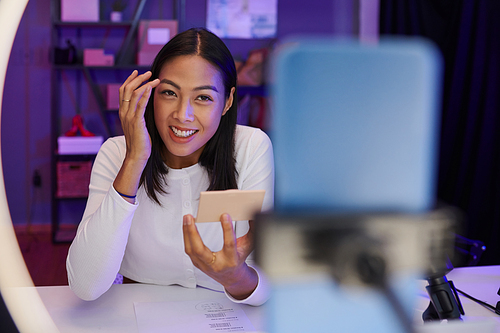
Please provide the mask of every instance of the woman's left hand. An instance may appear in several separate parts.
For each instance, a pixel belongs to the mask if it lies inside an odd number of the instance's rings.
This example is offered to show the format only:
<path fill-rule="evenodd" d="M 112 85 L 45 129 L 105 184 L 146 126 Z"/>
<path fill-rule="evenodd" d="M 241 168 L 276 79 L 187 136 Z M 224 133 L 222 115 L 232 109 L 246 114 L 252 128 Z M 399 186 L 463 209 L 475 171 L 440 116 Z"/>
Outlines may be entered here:
<path fill-rule="evenodd" d="M 200 236 L 196 227 L 193 215 L 185 215 L 183 218 L 183 228 L 185 251 L 189 256 L 195 266 L 223 285 L 226 291 L 233 297 L 237 299 L 246 299 L 255 289 L 258 282 L 258 277 L 256 272 L 244 262 L 253 249 L 253 221 L 249 222 L 250 228 L 248 233 L 243 236 L 236 239 L 231 218 L 227 213 L 221 216 L 221 223 L 223 231 L 224 244 L 222 250 L 214 253 L 204 244 Z"/>

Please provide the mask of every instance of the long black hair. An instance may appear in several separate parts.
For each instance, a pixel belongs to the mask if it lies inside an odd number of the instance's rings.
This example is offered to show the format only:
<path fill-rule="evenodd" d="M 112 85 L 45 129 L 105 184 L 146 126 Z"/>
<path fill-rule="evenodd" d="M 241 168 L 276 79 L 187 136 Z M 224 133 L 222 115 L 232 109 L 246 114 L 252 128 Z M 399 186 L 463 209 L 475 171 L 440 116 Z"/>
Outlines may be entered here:
<path fill-rule="evenodd" d="M 221 39 L 206 29 L 200 28 L 192 28 L 177 35 L 164 46 L 156 56 L 151 69 L 152 73 L 151 80 L 158 78 L 163 65 L 175 57 L 189 55 L 199 55 L 218 69 L 222 77 L 226 100 L 230 95 L 231 89 L 236 87 L 237 75 L 233 57 Z M 237 176 L 234 144 L 237 115 L 237 96 L 235 90 L 232 105 L 221 119 L 218 129 L 205 146 L 199 160 L 200 165 L 204 167 L 208 173 L 210 184 L 207 190 L 237 189 Z M 154 91 L 153 91 L 146 107 L 145 116 L 146 125 L 152 141 L 152 150 L 151 155 L 141 176 L 140 185 L 144 185 L 149 198 L 161 205 L 158 197 L 158 193 L 167 193 L 165 176 L 168 172 L 168 168 L 162 158 L 162 150 L 166 149 L 158 131 L 154 119 Z"/>

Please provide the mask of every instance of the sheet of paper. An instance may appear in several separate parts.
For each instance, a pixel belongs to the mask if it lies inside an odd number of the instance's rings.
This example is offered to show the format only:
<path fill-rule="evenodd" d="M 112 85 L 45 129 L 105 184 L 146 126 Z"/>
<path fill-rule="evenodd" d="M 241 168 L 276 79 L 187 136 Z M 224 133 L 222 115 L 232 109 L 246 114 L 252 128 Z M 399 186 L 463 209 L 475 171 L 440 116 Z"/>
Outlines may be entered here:
<path fill-rule="evenodd" d="M 182 332 L 186 333 L 255 332 L 255 329 L 239 304 L 234 303 L 227 299 L 196 301 L 158 302 L 138 303 L 134 303 L 137 325 L 140 333 L 151 333 L 155 332 L 170 333 L 175 333 Z"/>

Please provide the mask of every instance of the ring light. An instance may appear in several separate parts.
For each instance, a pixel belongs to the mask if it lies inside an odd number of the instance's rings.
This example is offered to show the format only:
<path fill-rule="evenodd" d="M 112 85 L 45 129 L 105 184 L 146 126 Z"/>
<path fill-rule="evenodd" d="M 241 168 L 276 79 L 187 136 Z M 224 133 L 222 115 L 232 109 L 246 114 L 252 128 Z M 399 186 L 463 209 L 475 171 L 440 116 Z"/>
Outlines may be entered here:
<path fill-rule="evenodd" d="M 0 291 L 6 305 L 17 327 L 20 332 L 59 332 L 39 296 L 34 286 L 22 256 L 13 227 L 6 196 L 3 173 L 1 170 L 0 173 Z M 29 0 L 0 0 L 0 120 L 4 85 L 9 58 L 16 32 L 27 4 Z"/>

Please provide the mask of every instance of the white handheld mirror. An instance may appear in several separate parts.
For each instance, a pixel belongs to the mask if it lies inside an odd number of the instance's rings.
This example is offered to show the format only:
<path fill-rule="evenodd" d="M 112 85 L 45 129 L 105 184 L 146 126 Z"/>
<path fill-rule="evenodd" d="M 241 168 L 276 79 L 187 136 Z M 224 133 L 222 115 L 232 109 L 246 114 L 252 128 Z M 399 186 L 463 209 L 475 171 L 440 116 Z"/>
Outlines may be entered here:
<path fill-rule="evenodd" d="M 220 221 L 220 216 L 225 213 L 229 214 L 233 221 L 252 220 L 255 214 L 261 211 L 265 194 L 265 190 L 233 190 L 200 192 L 200 197 L 199 206 L 196 219 L 196 223 L 209 222 L 216 222 Z"/>

